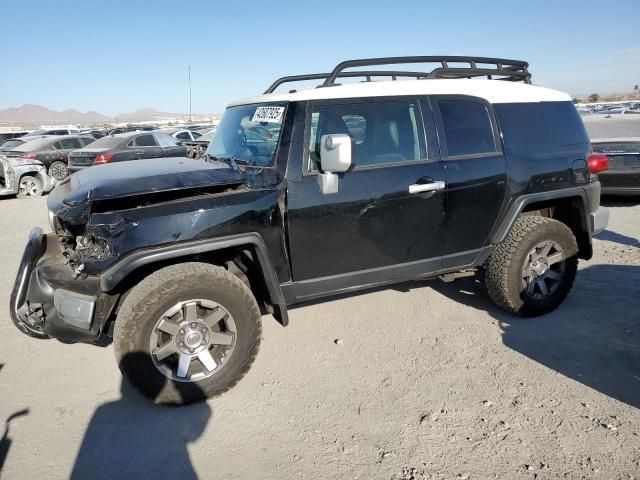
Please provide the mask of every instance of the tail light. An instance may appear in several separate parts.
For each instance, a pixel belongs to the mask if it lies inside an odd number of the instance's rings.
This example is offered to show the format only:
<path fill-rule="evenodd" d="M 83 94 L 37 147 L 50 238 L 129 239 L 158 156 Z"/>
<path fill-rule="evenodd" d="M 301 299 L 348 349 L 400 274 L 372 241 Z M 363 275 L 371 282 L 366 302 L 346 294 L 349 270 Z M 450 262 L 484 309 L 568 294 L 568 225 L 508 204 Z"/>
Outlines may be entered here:
<path fill-rule="evenodd" d="M 37 155 L 35 154 L 25 154 L 27 155 L 22 155 L 21 158 L 35 160 L 37 159 Z"/>
<path fill-rule="evenodd" d="M 593 153 L 589 155 L 587 162 L 589 171 L 592 174 L 597 174 L 604 171 L 608 170 L 609 166 L 609 161 L 608 157 L 604 154 L 600 153 Z"/>
<path fill-rule="evenodd" d="M 105 164 L 111 161 L 111 160 L 113 156 L 114 155 L 106 153 L 108 154 L 101 154 L 99 155 L 95 158 L 93 163 L 94 165 Z"/>

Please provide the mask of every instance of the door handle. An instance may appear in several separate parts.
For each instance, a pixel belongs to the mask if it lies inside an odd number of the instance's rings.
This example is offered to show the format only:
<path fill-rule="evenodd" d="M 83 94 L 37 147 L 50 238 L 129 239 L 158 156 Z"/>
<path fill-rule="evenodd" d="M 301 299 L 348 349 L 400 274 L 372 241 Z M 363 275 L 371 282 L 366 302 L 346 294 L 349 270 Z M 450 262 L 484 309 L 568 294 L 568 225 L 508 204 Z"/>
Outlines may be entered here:
<path fill-rule="evenodd" d="M 445 181 L 436 181 L 431 183 L 419 184 L 415 184 L 409 185 L 408 189 L 410 194 L 425 192 L 433 192 L 445 189 Z"/>

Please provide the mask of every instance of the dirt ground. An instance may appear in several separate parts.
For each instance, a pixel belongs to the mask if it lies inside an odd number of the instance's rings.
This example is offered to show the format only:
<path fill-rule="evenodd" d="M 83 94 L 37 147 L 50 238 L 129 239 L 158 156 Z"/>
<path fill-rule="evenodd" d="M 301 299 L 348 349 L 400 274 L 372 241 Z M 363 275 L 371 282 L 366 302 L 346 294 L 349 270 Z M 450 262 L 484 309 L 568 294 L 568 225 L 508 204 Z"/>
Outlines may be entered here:
<path fill-rule="evenodd" d="M 640 476 L 640 201 L 612 201 L 610 226 L 594 243 L 595 257 L 581 264 L 576 283 L 567 301 L 555 312 L 538 319 L 518 319 L 498 311 L 474 281 L 413 283 L 297 308 L 290 312 L 291 324 L 286 329 L 265 317 L 262 348 L 251 371 L 233 390 L 209 402 L 185 408 L 155 407 L 122 382 L 110 348 L 29 339 L 14 328 L 7 313 L 9 295 L 26 236 L 33 225 L 47 226 L 45 199 L 25 200 L 0 200 L 0 339 L 0 422 L 11 419 L 0 449 L 0 476 L 7 479 L 122 478 L 291 479 L 372 479 L 589 478 L 626 479 Z"/>

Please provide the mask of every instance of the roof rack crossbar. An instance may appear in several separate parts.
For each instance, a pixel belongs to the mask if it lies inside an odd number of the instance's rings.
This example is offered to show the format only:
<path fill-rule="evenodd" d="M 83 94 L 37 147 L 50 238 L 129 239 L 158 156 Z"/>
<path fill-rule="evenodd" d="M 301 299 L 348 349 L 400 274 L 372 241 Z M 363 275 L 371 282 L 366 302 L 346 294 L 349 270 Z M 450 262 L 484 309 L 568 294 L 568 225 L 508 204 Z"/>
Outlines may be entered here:
<path fill-rule="evenodd" d="M 350 60 L 339 63 L 321 85 L 324 87 L 336 85 L 335 81 L 349 68 L 404 64 L 433 63 L 440 63 L 440 68 L 433 69 L 425 78 L 465 78 L 481 76 L 487 76 L 488 78 L 492 75 L 505 76 L 504 80 L 519 81 L 529 84 L 531 83 L 531 75 L 528 69 L 528 63 L 523 61 L 488 57 L 454 56 L 409 56 L 405 57 L 392 57 L 365 59 Z M 449 67 L 449 63 L 469 64 L 469 67 Z M 491 68 L 482 67 L 478 68 L 477 63 L 491 66 Z"/>
<path fill-rule="evenodd" d="M 430 73 L 426 72 L 394 71 L 357 71 L 355 72 L 341 72 L 336 75 L 336 78 L 353 78 L 364 77 L 367 82 L 371 82 L 373 77 L 391 77 L 394 81 L 399 77 L 420 79 L 429 77 Z M 273 93 L 278 87 L 285 83 L 289 83 L 294 82 L 310 80 L 324 80 L 332 74 L 329 72 L 327 73 L 307 74 L 281 77 L 274 82 L 263 94 Z"/>

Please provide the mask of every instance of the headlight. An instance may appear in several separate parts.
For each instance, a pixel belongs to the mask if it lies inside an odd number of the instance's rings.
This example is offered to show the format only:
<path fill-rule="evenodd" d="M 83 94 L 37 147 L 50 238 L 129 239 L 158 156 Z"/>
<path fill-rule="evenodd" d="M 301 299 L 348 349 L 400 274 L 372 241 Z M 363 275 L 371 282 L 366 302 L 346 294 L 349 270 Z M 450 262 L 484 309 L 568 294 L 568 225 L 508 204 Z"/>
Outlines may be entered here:
<path fill-rule="evenodd" d="M 56 216 L 53 212 L 49 211 L 48 212 L 48 219 L 49 225 L 53 232 L 57 232 L 57 225 Z"/>

